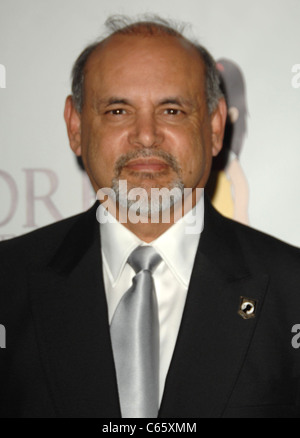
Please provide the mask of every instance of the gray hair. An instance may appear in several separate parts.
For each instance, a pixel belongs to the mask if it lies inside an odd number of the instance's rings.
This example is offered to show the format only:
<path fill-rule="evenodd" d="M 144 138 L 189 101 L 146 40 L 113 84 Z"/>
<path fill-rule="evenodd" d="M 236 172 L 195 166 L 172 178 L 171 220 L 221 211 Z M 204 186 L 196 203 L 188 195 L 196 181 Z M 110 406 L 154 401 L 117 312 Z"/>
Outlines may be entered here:
<path fill-rule="evenodd" d="M 216 62 L 206 48 L 202 46 L 198 43 L 184 37 L 183 33 L 185 29 L 186 25 L 165 20 L 155 15 L 144 15 L 142 21 L 134 21 L 130 18 L 125 16 L 116 15 L 107 19 L 105 25 L 108 30 L 107 35 L 98 40 L 86 47 L 77 59 L 72 70 L 72 95 L 74 104 L 77 111 L 81 114 L 84 101 L 84 92 L 85 66 L 91 54 L 107 39 L 114 35 L 138 35 L 161 36 L 168 35 L 183 39 L 198 51 L 205 65 L 206 73 L 206 97 L 208 110 L 211 115 L 214 112 L 218 105 L 219 100 L 224 96 L 220 86 L 220 76 L 216 66 Z"/>

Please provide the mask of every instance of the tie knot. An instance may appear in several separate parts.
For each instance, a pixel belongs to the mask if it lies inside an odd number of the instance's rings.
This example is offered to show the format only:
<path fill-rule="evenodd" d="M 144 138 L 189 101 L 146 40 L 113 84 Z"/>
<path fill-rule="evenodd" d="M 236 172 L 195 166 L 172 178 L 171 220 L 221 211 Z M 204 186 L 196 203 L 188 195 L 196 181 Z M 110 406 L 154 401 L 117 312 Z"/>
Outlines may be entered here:
<path fill-rule="evenodd" d="M 134 250 L 131 254 L 128 259 L 128 263 L 134 270 L 136 274 L 142 271 L 147 270 L 151 271 L 153 273 L 163 259 L 161 257 L 152 246 L 141 246 Z"/>

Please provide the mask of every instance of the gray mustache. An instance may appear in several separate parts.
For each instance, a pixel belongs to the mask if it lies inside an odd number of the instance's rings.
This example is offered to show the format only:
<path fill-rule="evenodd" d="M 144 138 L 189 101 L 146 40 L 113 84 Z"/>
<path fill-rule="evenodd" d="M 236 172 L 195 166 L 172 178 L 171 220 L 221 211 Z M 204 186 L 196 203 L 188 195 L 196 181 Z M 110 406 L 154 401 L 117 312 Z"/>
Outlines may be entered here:
<path fill-rule="evenodd" d="M 115 171 L 116 177 L 119 177 L 123 169 L 131 160 L 141 158 L 161 158 L 179 175 L 181 171 L 181 168 L 175 157 L 169 153 L 162 150 L 152 149 L 143 149 L 129 152 L 120 156 L 116 163 L 115 167 Z"/>

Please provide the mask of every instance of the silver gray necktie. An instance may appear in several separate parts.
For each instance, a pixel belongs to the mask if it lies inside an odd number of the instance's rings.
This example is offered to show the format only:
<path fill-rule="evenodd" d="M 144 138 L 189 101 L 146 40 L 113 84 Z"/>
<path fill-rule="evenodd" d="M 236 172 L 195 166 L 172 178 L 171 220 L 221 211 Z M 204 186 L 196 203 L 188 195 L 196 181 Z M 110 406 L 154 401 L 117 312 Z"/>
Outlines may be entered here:
<path fill-rule="evenodd" d="M 111 325 L 111 336 L 118 383 L 121 408 L 123 418 L 156 418 L 158 414 L 159 392 L 159 327 L 157 302 L 152 274 L 162 260 L 153 247 L 143 246 L 136 249 L 131 255 L 128 260 L 129 265 L 135 270 L 136 274 L 134 278 L 132 287 L 125 293 L 116 310 Z"/>

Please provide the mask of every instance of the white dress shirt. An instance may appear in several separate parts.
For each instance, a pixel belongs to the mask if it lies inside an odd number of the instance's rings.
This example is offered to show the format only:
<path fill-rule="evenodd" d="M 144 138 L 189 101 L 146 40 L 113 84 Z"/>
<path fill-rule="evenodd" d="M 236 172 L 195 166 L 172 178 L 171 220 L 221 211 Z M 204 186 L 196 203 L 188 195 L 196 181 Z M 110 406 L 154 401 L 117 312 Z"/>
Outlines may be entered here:
<path fill-rule="evenodd" d="M 158 304 L 160 329 L 160 403 L 164 390 L 165 382 L 173 354 L 180 326 L 195 258 L 204 224 L 204 200 L 203 195 L 194 209 L 188 213 L 151 244 L 161 256 L 163 260 L 156 270 L 153 275 Z M 140 245 L 145 246 L 146 244 L 119 222 L 113 223 L 109 222 L 101 224 L 100 228 L 104 281 L 110 324 L 117 306 L 122 297 L 131 286 L 135 272 L 127 262 L 129 255 Z"/>

